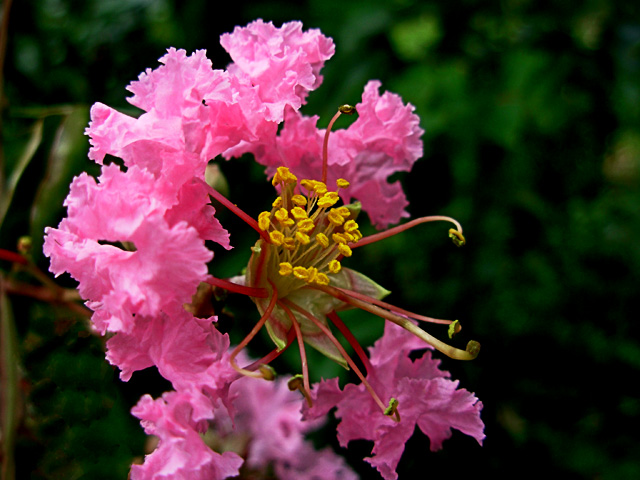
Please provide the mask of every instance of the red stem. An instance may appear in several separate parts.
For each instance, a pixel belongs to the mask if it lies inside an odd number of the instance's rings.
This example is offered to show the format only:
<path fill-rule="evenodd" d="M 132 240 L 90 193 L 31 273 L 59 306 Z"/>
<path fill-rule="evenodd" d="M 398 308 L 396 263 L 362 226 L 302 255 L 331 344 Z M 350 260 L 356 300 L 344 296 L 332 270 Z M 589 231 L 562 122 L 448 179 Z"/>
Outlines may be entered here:
<path fill-rule="evenodd" d="M 251 297 L 266 298 L 269 296 L 267 289 L 263 288 L 253 287 L 249 287 L 231 282 L 211 276 L 209 276 L 205 281 L 205 282 L 232 292 L 246 295 Z"/>

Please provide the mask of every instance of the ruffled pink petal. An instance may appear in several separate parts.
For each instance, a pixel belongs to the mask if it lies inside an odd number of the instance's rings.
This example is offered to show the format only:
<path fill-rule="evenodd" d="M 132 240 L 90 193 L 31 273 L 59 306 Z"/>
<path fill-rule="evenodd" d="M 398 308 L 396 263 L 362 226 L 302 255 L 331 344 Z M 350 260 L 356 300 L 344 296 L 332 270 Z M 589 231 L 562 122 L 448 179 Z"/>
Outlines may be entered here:
<path fill-rule="evenodd" d="M 221 45 L 228 51 L 234 62 L 227 70 L 237 75 L 241 72 L 249 77 L 252 83 L 259 86 L 259 94 L 267 109 L 267 118 L 277 123 L 282 122 L 285 106 L 289 106 L 297 110 L 304 102 L 308 92 L 318 87 L 323 78 L 318 74 L 325 61 L 333 55 L 335 47 L 331 39 L 323 36 L 319 30 L 302 31 L 302 24 L 298 22 L 284 23 L 281 28 L 276 28 L 271 22 L 267 23 L 257 20 L 244 27 L 236 27 L 233 33 L 221 35 Z"/>
<path fill-rule="evenodd" d="M 243 461 L 237 454 L 230 452 L 219 454 L 210 449 L 203 441 L 200 435 L 203 426 L 194 420 L 192 416 L 193 410 L 190 396 L 184 393 L 170 392 L 155 400 L 148 395 L 143 396 L 132 412 L 141 422 L 148 434 L 153 434 L 159 438 L 159 444 L 155 451 L 145 457 L 144 465 L 133 465 L 131 471 L 131 480 L 159 480 L 163 479 L 206 480 L 217 480 L 237 476 Z"/>

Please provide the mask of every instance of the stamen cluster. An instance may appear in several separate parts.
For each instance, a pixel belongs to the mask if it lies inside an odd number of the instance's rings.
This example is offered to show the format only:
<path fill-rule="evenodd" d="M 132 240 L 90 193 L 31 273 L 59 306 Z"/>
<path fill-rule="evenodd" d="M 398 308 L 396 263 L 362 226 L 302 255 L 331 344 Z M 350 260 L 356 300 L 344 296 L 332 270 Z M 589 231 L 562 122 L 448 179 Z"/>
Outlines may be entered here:
<path fill-rule="evenodd" d="M 291 281 L 280 284 L 279 291 L 285 291 L 295 287 L 301 281 L 308 284 L 329 285 L 330 279 L 327 274 L 335 274 L 341 271 L 340 258 L 352 256 L 351 244 L 355 243 L 363 237 L 354 218 L 359 214 L 356 206 L 333 207 L 340 199 L 338 189 L 349 187 L 349 182 L 343 179 L 337 179 L 335 191 L 329 191 L 325 183 L 316 180 L 302 179 L 298 188 L 298 178 L 285 167 L 278 167 L 271 184 L 280 187 L 281 193 L 272 204 L 272 210 L 262 212 L 258 218 L 258 225 L 261 231 L 266 232 L 269 238 L 268 244 L 271 248 L 270 262 L 278 272 L 280 277 L 286 277 Z"/>

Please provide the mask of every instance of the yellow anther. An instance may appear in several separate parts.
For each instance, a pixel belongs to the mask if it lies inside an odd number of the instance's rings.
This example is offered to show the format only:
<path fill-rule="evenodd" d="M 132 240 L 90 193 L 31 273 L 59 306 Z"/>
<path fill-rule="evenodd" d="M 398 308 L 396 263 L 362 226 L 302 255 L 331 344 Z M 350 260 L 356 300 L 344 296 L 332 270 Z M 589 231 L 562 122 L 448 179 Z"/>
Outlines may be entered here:
<path fill-rule="evenodd" d="M 315 281 L 319 273 L 317 268 L 313 267 L 309 267 L 307 270 L 309 275 L 306 279 L 306 283 L 311 283 Z"/>
<path fill-rule="evenodd" d="M 285 222 L 288 218 L 288 211 L 284 208 L 280 208 L 275 212 L 275 216 L 277 220 L 281 222 Z"/>
<path fill-rule="evenodd" d="M 336 274 L 340 272 L 341 268 L 341 263 L 337 260 L 333 259 L 328 265 L 329 271 L 332 273 Z"/>
<path fill-rule="evenodd" d="M 304 196 L 299 194 L 295 194 L 291 199 L 294 204 L 298 206 L 305 206 L 307 203 L 307 198 Z"/>
<path fill-rule="evenodd" d="M 362 233 L 358 230 L 357 229 L 349 233 L 355 238 L 351 241 L 354 242 L 354 243 L 358 241 L 363 237 Z"/>
<path fill-rule="evenodd" d="M 318 201 L 318 206 L 324 208 L 326 208 L 332 206 L 339 201 L 339 197 L 337 193 L 338 192 L 326 192 Z"/>
<path fill-rule="evenodd" d="M 352 255 L 352 251 L 350 247 L 348 245 L 341 243 L 339 244 L 338 245 L 338 249 L 341 254 L 346 257 L 350 257 Z"/>
<path fill-rule="evenodd" d="M 314 230 L 315 226 L 314 222 L 310 219 L 306 218 L 302 220 L 300 220 L 297 224 L 297 226 L 298 230 L 304 233 L 308 233 Z"/>
<path fill-rule="evenodd" d="M 282 232 L 276 230 L 269 233 L 269 236 L 271 240 L 271 243 L 277 246 L 279 246 L 283 244 L 285 238 Z"/>
<path fill-rule="evenodd" d="M 310 239 L 309 235 L 306 234 L 299 231 L 295 233 L 295 238 L 303 245 L 307 245 L 310 243 Z"/>
<path fill-rule="evenodd" d="M 274 208 L 278 208 L 282 206 L 282 197 L 278 196 L 274 201 L 272 204 L 272 205 Z"/>
<path fill-rule="evenodd" d="M 347 218 L 352 214 L 346 206 L 341 206 L 336 209 L 337 213 L 346 219 Z"/>
<path fill-rule="evenodd" d="M 276 173 L 272 179 L 272 183 L 274 186 L 282 182 L 286 184 L 289 183 L 294 183 L 297 181 L 297 177 L 291 173 L 287 167 L 282 166 L 277 168 Z"/>
<path fill-rule="evenodd" d="M 264 211 L 259 214 L 258 221 L 258 225 L 261 230 L 264 231 L 268 230 L 268 229 L 270 225 L 270 212 Z"/>
<path fill-rule="evenodd" d="M 349 187 L 350 183 L 347 180 L 340 178 L 338 180 L 337 178 L 336 184 L 338 188 L 345 188 Z"/>
<path fill-rule="evenodd" d="M 314 180 L 304 179 L 302 181 L 301 179 L 300 185 L 309 191 L 314 191 Z"/>
<path fill-rule="evenodd" d="M 323 182 L 316 182 L 315 188 L 314 189 L 316 193 L 320 196 L 324 195 L 328 190 L 326 186 Z"/>
<path fill-rule="evenodd" d="M 327 285 L 331 282 L 330 281 L 327 275 L 323 273 L 318 273 L 316 278 L 315 279 L 315 283 L 319 284 L 320 285 Z"/>
<path fill-rule="evenodd" d="M 353 220 L 349 220 L 345 222 L 344 227 L 345 232 L 347 232 L 351 233 L 355 231 L 359 228 L 359 225 Z"/>
<path fill-rule="evenodd" d="M 328 213 L 327 217 L 330 223 L 334 225 L 335 226 L 339 226 L 343 224 L 344 222 L 344 217 L 338 213 L 337 209 L 331 209 Z"/>
<path fill-rule="evenodd" d="M 315 238 L 315 239 L 321 246 L 325 248 L 328 247 L 329 243 L 328 237 L 324 234 L 322 233 L 318 233 Z"/>
<path fill-rule="evenodd" d="M 289 250 L 294 250 L 295 246 L 295 242 L 294 238 L 290 237 L 285 237 L 283 241 L 283 247 Z"/>
<path fill-rule="evenodd" d="M 290 262 L 281 262 L 279 265 L 279 274 L 282 276 L 286 276 L 290 275 L 293 271 L 293 268 Z"/>
<path fill-rule="evenodd" d="M 350 240 L 345 234 L 341 233 L 336 233 L 332 234 L 332 236 L 333 241 L 337 244 L 345 244 L 349 242 Z"/>
<path fill-rule="evenodd" d="M 297 220 L 301 220 L 307 218 L 308 216 L 306 210 L 298 206 L 294 207 L 291 211 L 292 216 Z"/>
<path fill-rule="evenodd" d="M 306 268 L 301 266 L 298 266 L 293 268 L 293 275 L 297 278 L 303 280 L 307 280 L 307 278 L 309 278 L 310 273 Z"/>

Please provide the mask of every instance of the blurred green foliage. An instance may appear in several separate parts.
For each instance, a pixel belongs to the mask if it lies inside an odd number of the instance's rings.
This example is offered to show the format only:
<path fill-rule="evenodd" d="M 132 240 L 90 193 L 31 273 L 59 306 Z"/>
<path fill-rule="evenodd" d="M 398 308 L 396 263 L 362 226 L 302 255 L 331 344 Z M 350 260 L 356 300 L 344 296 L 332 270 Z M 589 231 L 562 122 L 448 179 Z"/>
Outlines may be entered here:
<path fill-rule="evenodd" d="M 260 17 L 278 24 L 296 18 L 334 38 L 337 55 L 324 67 L 325 84 L 310 96 L 305 114 L 319 114 L 324 125 L 342 102 L 357 103 L 364 83 L 373 77 L 415 105 L 425 130 L 425 155 L 410 174 L 399 175 L 407 190 L 412 217 L 438 213 L 455 216 L 464 226 L 468 244 L 460 250 L 451 246 L 444 226 L 423 226 L 357 252 L 350 264 L 393 291 L 390 302 L 437 317 L 461 319 L 463 327 L 457 347 L 474 338 L 484 345 L 478 360 L 464 364 L 444 359 L 443 366 L 483 400 L 487 439 L 483 447 L 456 433 L 441 453 L 427 454 L 428 440 L 417 434 L 409 443 L 399 469 L 400 478 L 486 475 L 527 478 L 555 472 L 570 478 L 640 478 L 640 401 L 635 384 L 640 373 L 640 333 L 636 317 L 640 304 L 640 17 L 634 2 L 591 0 L 576 4 L 525 0 L 444 2 L 401 0 L 248 1 L 237 5 L 234 15 L 222 14 L 218 4 L 204 0 L 87 0 L 27 0 L 13 4 L 4 72 L 3 140 L 5 188 L 16 178 L 10 202 L 0 232 L 0 248 L 13 250 L 20 235 L 32 235 L 34 262 L 46 271 L 47 263 L 39 252 L 44 225 L 56 225 L 65 212 L 61 205 L 72 175 L 97 169 L 86 158 L 88 143 L 81 133 L 88 120 L 88 106 L 97 101 L 127 110 L 125 86 L 147 67 L 154 67 L 166 48 L 206 49 L 215 66 L 222 67 L 230 60 L 218 44 L 218 35 Z M 149 373 L 133 375 L 132 385 L 123 385 L 103 359 L 102 340 L 86 334 L 86 323 L 64 307 L 10 296 L 20 371 L 21 410 L 15 445 L 17 478 L 124 478 L 133 456 L 143 454 L 143 432 L 126 411 L 151 384 L 156 395 L 166 388 Z M 220 164 L 235 202 L 247 201 L 245 181 L 269 203 L 271 194 L 259 168 L 244 160 Z M 236 250 L 216 252 L 215 274 L 234 275 L 247 260 L 251 234 L 227 212 L 220 212 L 221 221 L 231 230 Z M 377 319 L 355 313 L 346 319 L 363 343 L 373 341 L 383 326 Z M 364 479 L 377 476 L 361 459 L 370 453 L 370 444 L 355 442 L 347 457 Z M 238 319 L 257 314 L 242 301 L 231 299 L 228 307 Z M 335 375 L 334 367 L 316 361 L 311 369 L 315 377 Z M 1 265 L 4 278 L 30 280 L 3 261 Z M 263 204 L 240 205 L 254 215 Z M 332 424 L 325 429 L 326 441 L 334 435 Z"/>

